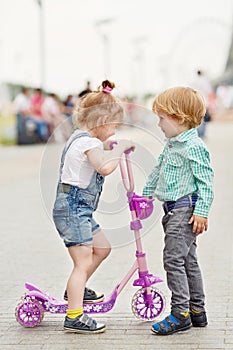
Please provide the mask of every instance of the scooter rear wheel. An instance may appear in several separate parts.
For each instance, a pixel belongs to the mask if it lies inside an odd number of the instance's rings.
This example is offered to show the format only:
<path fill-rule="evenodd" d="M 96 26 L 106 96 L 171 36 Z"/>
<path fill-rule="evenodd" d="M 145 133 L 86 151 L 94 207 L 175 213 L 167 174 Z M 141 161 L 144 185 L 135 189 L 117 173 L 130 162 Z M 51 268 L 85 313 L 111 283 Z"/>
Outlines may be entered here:
<path fill-rule="evenodd" d="M 156 319 L 164 310 L 165 306 L 165 299 L 161 293 L 155 287 L 151 287 L 152 302 L 148 304 L 147 297 L 147 290 L 146 288 L 142 288 L 137 291 L 134 295 L 131 303 L 132 311 L 136 318 L 137 318 L 144 321 L 152 321 Z"/>
<path fill-rule="evenodd" d="M 37 326 L 42 320 L 44 316 L 44 312 L 43 308 L 39 302 L 38 300 L 33 299 L 29 298 L 25 298 L 18 304 L 15 310 L 15 315 L 17 322 L 23 326 L 23 327 L 27 327 L 31 328 Z"/>

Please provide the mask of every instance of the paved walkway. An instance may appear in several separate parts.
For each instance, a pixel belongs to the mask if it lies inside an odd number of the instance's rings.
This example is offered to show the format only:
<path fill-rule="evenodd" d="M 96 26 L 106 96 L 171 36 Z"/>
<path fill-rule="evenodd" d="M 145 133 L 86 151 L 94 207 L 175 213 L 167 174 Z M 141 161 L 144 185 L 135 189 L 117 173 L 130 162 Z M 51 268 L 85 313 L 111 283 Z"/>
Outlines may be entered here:
<path fill-rule="evenodd" d="M 216 196 L 210 217 L 210 227 L 208 232 L 199 238 L 199 255 L 205 281 L 209 326 L 204 329 L 191 329 L 186 332 L 167 337 L 161 337 L 151 334 L 150 323 L 143 323 L 134 318 L 130 308 L 131 298 L 137 289 L 130 284 L 123 290 L 113 310 L 99 318 L 107 323 L 107 332 L 99 335 L 86 335 L 66 334 L 63 330 L 63 316 L 46 314 L 41 324 L 33 329 L 24 328 L 15 321 L 14 310 L 24 290 L 24 281 L 30 281 L 60 300 L 61 299 L 71 264 L 67 253 L 58 237 L 45 209 L 50 209 L 56 171 L 54 170 L 53 161 L 57 161 L 61 145 L 50 145 L 43 154 L 45 146 L 0 147 L 1 181 L 1 196 L 0 229 L 1 234 L 0 267 L 1 272 L 0 289 L 1 311 L 0 324 L 0 350 L 37 350 L 94 349 L 98 350 L 123 349 L 154 349 L 178 350 L 187 349 L 209 349 L 214 350 L 233 349 L 233 242 L 232 219 L 233 179 L 232 146 L 233 124 L 212 122 L 209 126 L 206 141 L 211 152 L 215 175 Z M 122 216 L 116 219 L 111 214 L 107 215 L 106 207 L 109 200 L 108 195 L 111 190 L 115 191 L 115 181 L 117 176 L 119 188 L 119 172 L 114 177 L 109 177 L 104 195 L 105 201 L 99 214 L 99 219 L 106 218 L 105 225 L 114 247 L 111 255 L 90 281 L 90 286 L 110 294 L 134 260 L 134 244 L 128 244 L 132 236 L 124 236 L 125 227 L 129 220 L 129 213 L 124 209 Z M 148 264 L 152 272 L 165 279 L 162 263 L 163 234 L 158 220 L 162 211 L 156 206 L 152 228 L 145 223 L 147 233 L 143 238 L 143 245 L 148 257 Z M 138 130 L 122 131 L 124 137 L 128 134 L 150 150 L 153 142 L 149 137 L 144 137 Z M 157 286 L 164 294 L 167 300 L 167 306 L 164 315 L 169 311 L 169 292 L 164 282 Z M 142 176 L 136 170 L 136 185 L 142 187 Z M 120 198 L 114 201 L 113 206 L 119 201 L 125 205 Z M 138 155 L 143 154 L 143 150 L 138 147 Z M 118 234 L 114 231 L 114 227 L 118 228 Z M 44 205 L 41 199 L 41 186 Z"/>

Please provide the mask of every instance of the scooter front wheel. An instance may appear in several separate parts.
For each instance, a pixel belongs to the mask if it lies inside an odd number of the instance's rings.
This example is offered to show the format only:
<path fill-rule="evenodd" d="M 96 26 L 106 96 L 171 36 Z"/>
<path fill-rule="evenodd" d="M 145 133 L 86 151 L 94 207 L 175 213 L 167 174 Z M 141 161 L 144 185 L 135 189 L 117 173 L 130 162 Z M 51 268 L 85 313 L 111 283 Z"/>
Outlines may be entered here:
<path fill-rule="evenodd" d="M 15 315 L 17 322 L 21 324 L 22 326 L 31 328 L 37 326 L 42 320 L 44 316 L 44 312 L 43 308 L 39 302 L 38 300 L 33 299 L 29 298 L 25 298 L 18 304 L 15 310 Z"/>
<path fill-rule="evenodd" d="M 151 295 L 151 297 L 147 298 L 147 288 L 142 288 L 137 291 L 134 295 L 132 299 L 131 305 L 133 313 L 138 319 L 145 321 L 152 321 L 156 319 L 164 310 L 165 306 L 165 299 L 161 293 L 154 287 L 150 287 Z"/>

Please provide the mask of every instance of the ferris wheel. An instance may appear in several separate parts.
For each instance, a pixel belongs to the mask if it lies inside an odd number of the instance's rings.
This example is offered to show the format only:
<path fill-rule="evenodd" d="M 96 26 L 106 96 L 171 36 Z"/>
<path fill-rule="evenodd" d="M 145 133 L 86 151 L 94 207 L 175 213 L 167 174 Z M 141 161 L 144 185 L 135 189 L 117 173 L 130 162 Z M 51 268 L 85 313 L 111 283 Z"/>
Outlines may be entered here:
<path fill-rule="evenodd" d="M 190 75 L 192 74 L 198 69 L 204 70 L 207 75 L 214 79 L 220 76 L 224 71 L 229 54 L 233 37 L 232 34 L 232 25 L 218 18 L 210 17 L 203 17 L 193 21 L 184 27 L 177 36 L 170 51 L 166 66 L 166 75 L 172 84 L 173 81 L 183 83 L 190 80 Z"/>

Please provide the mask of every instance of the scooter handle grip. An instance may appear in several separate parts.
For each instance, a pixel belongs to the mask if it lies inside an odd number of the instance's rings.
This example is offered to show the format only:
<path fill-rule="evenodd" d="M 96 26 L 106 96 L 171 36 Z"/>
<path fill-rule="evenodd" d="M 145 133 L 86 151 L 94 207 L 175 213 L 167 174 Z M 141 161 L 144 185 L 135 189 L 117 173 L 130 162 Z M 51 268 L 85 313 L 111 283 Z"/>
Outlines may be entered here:
<path fill-rule="evenodd" d="M 115 141 L 113 141 L 109 144 L 111 145 L 109 146 L 111 150 L 113 149 L 114 145 L 117 145 L 119 143 Z M 133 150 L 133 148 L 131 148 L 125 151 L 123 152 L 127 155 L 130 154 Z"/>
<path fill-rule="evenodd" d="M 131 148 L 125 151 L 124 152 L 127 156 L 129 154 L 134 150 Z"/>
<path fill-rule="evenodd" d="M 111 150 L 113 149 L 114 145 L 115 145 L 119 144 L 115 141 L 112 141 L 109 146 Z"/>

